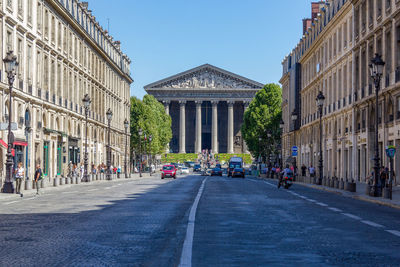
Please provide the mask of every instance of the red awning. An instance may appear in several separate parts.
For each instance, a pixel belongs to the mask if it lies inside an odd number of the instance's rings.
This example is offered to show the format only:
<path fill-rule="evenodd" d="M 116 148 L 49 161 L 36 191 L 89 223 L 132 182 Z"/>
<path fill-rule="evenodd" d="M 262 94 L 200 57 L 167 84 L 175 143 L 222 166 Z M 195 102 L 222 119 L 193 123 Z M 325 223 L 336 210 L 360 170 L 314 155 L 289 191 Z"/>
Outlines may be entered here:
<path fill-rule="evenodd" d="M 13 143 L 15 147 L 15 145 L 23 146 L 27 146 L 28 145 L 27 142 L 21 141 L 16 141 Z"/>
<path fill-rule="evenodd" d="M 8 145 L 4 140 L 0 139 L 0 144 L 3 145 L 7 150 L 8 146 Z M 11 151 L 12 156 L 15 156 L 15 151 L 13 148 Z"/>

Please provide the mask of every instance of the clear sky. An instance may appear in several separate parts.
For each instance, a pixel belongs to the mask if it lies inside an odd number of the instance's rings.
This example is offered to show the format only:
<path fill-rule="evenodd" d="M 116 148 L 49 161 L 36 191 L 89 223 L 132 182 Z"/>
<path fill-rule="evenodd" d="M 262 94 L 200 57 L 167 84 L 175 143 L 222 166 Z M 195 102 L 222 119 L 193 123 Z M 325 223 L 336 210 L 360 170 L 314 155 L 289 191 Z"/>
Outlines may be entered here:
<path fill-rule="evenodd" d="M 131 72 L 134 82 L 131 86 L 131 95 L 142 98 L 145 93 L 143 87 L 148 84 L 200 65 L 208 63 L 264 84 L 272 82 L 278 83 L 282 73 L 281 60 L 295 47 L 302 35 L 302 18 L 310 17 L 311 11 L 311 0 L 89 0 L 89 7 L 99 22 L 106 30 L 109 20 L 109 30 L 115 41 L 120 39 L 122 50 L 132 59 Z"/>

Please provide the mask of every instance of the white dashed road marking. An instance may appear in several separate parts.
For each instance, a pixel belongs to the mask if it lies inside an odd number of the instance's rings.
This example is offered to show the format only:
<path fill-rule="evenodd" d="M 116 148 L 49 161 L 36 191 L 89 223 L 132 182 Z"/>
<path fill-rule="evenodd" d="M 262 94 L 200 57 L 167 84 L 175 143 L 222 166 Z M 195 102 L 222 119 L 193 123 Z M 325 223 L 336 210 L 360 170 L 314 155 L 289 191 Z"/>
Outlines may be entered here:
<path fill-rule="evenodd" d="M 331 207 L 327 208 L 329 209 L 336 212 L 341 212 L 343 211 L 337 208 Z"/>
<path fill-rule="evenodd" d="M 368 225 L 379 228 L 383 228 L 385 226 L 372 222 L 373 221 L 363 220 L 361 222 Z"/>
<path fill-rule="evenodd" d="M 358 220 L 363 220 L 361 218 L 355 215 L 347 213 L 341 213 L 341 214 L 353 219 Z"/>
<path fill-rule="evenodd" d="M 192 259 L 192 255 L 193 239 L 194 235 L 195 217 L 198 204 L 203 191 L 205 183 L 208 178 L 208 177 L 203 180 L 193 204 L 190 211 L 189 216 L 187 230 L 185 240 L 184 242 L 179 266 L 182 267 L 191 267 Z"/>
<path fill-rule="evenodd" d="M 100 190 L 98 189 L 91 189 L 86 191 L 88 191 L 88 192 Z"/>
<path fill-rule="evenodd" d="M 320 202 L 316 202 L 314 203 L 320 206 L 327 207 L 328 205 Z"/>
<path fill-rule="evenodd" d="M 394 230 L 386 230 L 386 232 L 388 232 L 399 237 L 400 237 L 400 231 Z"/>

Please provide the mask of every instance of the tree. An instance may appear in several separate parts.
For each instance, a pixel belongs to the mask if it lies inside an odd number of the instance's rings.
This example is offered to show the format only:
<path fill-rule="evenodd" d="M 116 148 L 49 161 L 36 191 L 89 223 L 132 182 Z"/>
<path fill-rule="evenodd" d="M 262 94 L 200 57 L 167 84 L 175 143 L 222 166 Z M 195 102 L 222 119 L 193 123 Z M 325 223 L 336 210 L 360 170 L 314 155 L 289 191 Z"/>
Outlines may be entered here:
<path fill-rule="evenodd" d="M 265 157 L 271 153 L 276 152 L 277 146 L 280 142 L 280 130 L 279 126 L 282 113 L 281 107 L 282 101 L 282 92 L 280 86 L 276 84 L 266 84 L 255 96 L 244 114 L 244 121 L 241 129 L 244 140 L 245 140 L 249 150 L 255 158 L 262 153 Z M 272 137 L 267 137 L 268 132 Z M 260 144 L 259 137 L 262 139 Z"/>
<path fill-rule="evenodd" d="M 145 95 L 142 101 L 135 97 L 131 97 L 131 123 L 130 127 L 131 131 L 131 155 L 144 152 L 145 144 L 148 150 L 149 148 L 148 137 L 152 135 L 151 150 L 152 155 L 163 153 L 166 149 L 169 142 L 172 136 L 171 123 L 171 117 L 165 113 L 164 106 L 160 103 L 151 95 Z M 142 129 L 143 133 L 141 143 L 139 143 L 139 129 Z M 147 137 L 146 143 L 144 139 L 144 133 Z"/>

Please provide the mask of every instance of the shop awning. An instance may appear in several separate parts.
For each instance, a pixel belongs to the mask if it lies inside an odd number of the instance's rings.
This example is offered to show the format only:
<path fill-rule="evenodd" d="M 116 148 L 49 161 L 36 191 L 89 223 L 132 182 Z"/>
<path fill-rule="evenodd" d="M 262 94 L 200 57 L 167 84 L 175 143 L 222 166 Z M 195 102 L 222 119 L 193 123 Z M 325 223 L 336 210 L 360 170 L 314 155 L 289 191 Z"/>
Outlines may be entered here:
<path fill-rule="evenodd" d="M 27 142 L 21 141 L 16 141 L 13 143 L 15 147 L 15 145 L 23 146 L 27 146 L 28 145 Z"/>
<path fill-rule="evenodd" d="M 0 144 L 7 149 L 8 149 L 8 145 L 4 140 L 0 139 Z M 12 156 L 15 156 L 15 151 L 13 148 L 11 151 Z"/>

